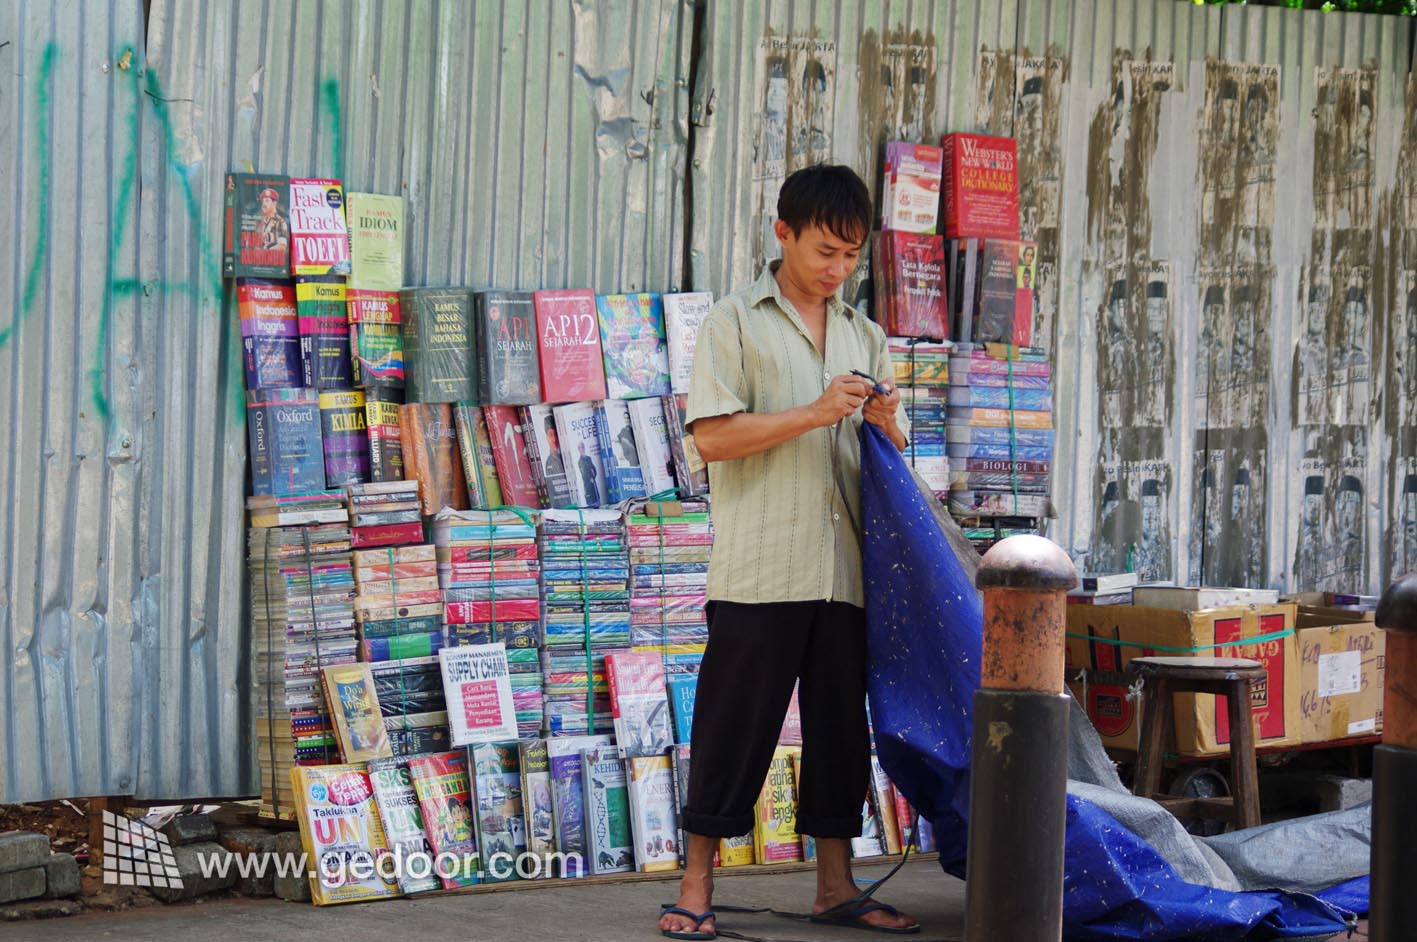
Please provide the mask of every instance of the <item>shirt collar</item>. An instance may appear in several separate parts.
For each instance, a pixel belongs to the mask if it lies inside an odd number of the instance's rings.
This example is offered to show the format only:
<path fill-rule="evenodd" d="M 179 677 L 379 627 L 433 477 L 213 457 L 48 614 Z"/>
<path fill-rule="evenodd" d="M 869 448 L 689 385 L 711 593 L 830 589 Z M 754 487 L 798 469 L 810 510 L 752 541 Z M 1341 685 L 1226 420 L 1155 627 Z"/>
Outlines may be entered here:
<path fill-rule="evenodd" d="M 781 259 L 774 259 L 765 266 L 759 278 L 752 287 L 748 299 L 751 305 L 756 306 L 771 297 L 784 312 L 791 310 L 789 303 L 783 294 L 775 275 L 781 264 Z M 842 301 L 838 294 L 834 294 L 827 300 L 828 314 L 834 313 L 854 316 L 855 312 L 854 308 Z"/>

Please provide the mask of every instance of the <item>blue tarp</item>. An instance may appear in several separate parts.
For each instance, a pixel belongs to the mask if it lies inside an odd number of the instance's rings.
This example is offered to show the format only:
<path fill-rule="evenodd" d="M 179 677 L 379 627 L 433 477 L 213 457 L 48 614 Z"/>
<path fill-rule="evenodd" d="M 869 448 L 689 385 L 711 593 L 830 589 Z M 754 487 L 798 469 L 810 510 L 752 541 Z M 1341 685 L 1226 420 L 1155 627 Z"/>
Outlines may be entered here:
<path fill-rule="evenodd" d="M 951 548 L 931 504 L 900 455 L 877 428 L 862 426 L 862 505 L 869 658 L 869 697 L 880 764 L 905 796 L 933 824 L 943 869 L 959 877 L 965 876 L 972 697 L 979 685 L 982 605 L 970 577 Z M 1346 928 L 1345 913 L 1366 908 L 1366 878 L 1325 891 L 1329 900 L 1278 891 L 1237 893 L 1186 883 L 1155 849 L 1088 800 L 1069 795 L 1064 906 L 1065 938 L 1080 940 L 1262 940 L 1295 939 L 1341 933 Z"/>

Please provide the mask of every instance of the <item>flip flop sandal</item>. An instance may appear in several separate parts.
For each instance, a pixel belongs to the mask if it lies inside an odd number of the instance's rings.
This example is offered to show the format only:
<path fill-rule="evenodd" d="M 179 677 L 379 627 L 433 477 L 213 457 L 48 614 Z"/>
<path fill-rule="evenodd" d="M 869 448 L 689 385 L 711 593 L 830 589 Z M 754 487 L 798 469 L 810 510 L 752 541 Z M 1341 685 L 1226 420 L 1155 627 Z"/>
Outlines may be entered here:
<path fill-rule="evenodd" d="M 660 933 L 665 938 L 687 942 L 710 942 L 717 938 L 717 932 L 713 930 L 702 930 L 703 923 L 711 919 L 716 920 L 715 913 L 711 910 L 701 914 L 692 912 L 681 907 L 664 904 L 661 908 L 661 915 L 668 914 L 681 915 L 694 922 L 695 927 L 693 931 L 661 929 Z"/>
<path fill-rule="evenodd" d="M 850 910 L 829 910 L 809 917 L 812 923 L 859 929 L 887 934 L 913 934 L 921 931 L 920 923 L 904 927 L 898 927 L 879 925 L 866 921 L 863 917 L 871 912 L 884 912 L 890 915 L 899 915 L 898 910 L 887 904 L 871 901 Z"/>

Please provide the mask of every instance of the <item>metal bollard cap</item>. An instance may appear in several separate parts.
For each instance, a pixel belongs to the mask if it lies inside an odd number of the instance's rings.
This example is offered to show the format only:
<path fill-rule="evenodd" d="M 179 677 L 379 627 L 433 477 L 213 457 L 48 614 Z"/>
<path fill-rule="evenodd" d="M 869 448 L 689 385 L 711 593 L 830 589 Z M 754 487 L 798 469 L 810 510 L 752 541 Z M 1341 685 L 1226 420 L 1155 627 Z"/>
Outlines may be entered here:
<path fill-rule="evenodd" d="M 1063 549 L 1049 539 L 1034 535 L 1017 535 L 1008 537 L 996 544 L 983 556 L 976 577 L 976 587 L 980 589 L 1001 588 L 1036 590 L 1069 590 L 1080 584 L 1074 565 Z"/>
<path fill-rule="evenodd" d="M 1386 630 L 1417 632 L 1417 572 L 1411 572 L 1399 578 L 1382 595 L 1376 609 L 1375 620 L 1377 626 Z"/>

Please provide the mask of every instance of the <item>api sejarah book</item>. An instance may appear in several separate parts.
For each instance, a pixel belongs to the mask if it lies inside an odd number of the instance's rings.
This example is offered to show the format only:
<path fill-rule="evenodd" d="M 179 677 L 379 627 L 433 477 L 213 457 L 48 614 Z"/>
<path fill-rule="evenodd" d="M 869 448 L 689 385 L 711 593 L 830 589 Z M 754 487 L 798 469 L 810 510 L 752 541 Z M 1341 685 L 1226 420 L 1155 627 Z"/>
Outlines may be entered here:
<path fill-rule="evenodd" d="M 298 388 L 254 390 L 246 394 L 247 417 L 252 477 L 252 494 L 257 495 L 286 496 L 325 490 L 325 469 L 318 391 Z"/>
<path fill-rule="evenodd" d="M 248 390 L 299 387 L 303 385 L 297 308 L 294 285 L 289 282 L 265 279 L 242 279 L 237 282 L 238 311 L 241 325 L 245 384 Z"/>
<path fill-rule="evenodd" d="M 302 845 L 308 860 L 316 862 L 309 875 L 312 901 L 315 905 L 329 905 L 401 896 L 399 885 L 391 879 L 386 880 L 375 862 L 389 850 L 377 809 L 373 789 L 363 764 L 338 764 L 334 765 L 292 767 L 290 773 Z M 346 863 L 329 874 L 324 872 L 330 860 Z"/>
<path fill-rule="evenodd" d="M 502 494 L 503 503 L 514 506 L 535 508 L 542 505 L 527 450 L 527 445 L 520 410 L 514 406 L 485 406 L 484 414 L 489 440 L 492 450 L 496 475 Z"/>
<path fill-rule="evenodd" d="M 335 737 L 345 763 L 363 762 L 392 755 L 369 663 L 323 667 L 320 672 L 323 689 L 333 722 Z"/>
<path fill-rule="evenodd" d="M 368 772 L 388 847 L 404 861 L 398 875 L 400 888 L 406 895 L 440 888 L 440 882 L 432 871 L 432 855 L 417 797 L 414 790 L 406 758 L 379 758 L 368 762 Z M 410 867 L 410 860 L 418 861 Z"/>
<path fill-rule="evenodd" d="M 369 481 L 374 482 L 400 481 L 405 480 L 401 441 L 399 409 L 403 398 L 400 390 L 383 387 L 372 387 L 364 390 L 365 421 L 369 442 Z"/>
<path fill-rule="evenodd" d="M 395 291 L 347 288 L 346 293 L 354 384 L 365 388 L 378 387 L 403 389 L 405 382 L 404 364 L 401 331 L 401 310 L 399 293 Z"/>
<path fill-rule="evenodd" d="M 297 278 L 295 290 L 297 309 L 303 385 L 310 388 L 331 389 L 348 389 L 354 385 L 351 338 L 347 309 L 346 289 L 343 280 L 336 276 Z"/>
<path fill-rule="evenodd" d="M 403 197 L 394 195 L 349 192 L 347 196 L 347 221 L 349 233 L 351 264 L 349 283 L 351 287 L 395 291 L 403 288 Z"/>
<path fill-rule="evenodd" d="M 537 330 L 538 355 L 543 401 L 551 403 L 598 400 L 606 397 L 606 381 L 595 295 L 587 289 L 535 291 L 533 297 Z"/>
<path fill-rule="evenodd" d="M 446 890 L 479 883 L 480 862 L 474 827 L 473 810 L 470 801 L 471 788 L 466 750 L 458 750 L 412 757 L 408 761 L 410 775 L 425 826 L 427 839 L 435 856 L 445 856 L 437 874 Z"/>
<path fill-rule="evenodd" d="M 467 288 L 451 287 L 405 288 L 400 293 L 401 323 L 407 398 L 409 402 L 476 402 L 479 397 L 473 368 L 479 359 L 474 329 L 472 293 Z"/>
<path fill-rule="evenodd" d="M 486 883 L 504 882 L 518 878 L 516 862 L 527 849 L 527 842 L 519 761 L 518 742 L 477 743 L 468 747 L 472 772 L 473 804 L 476 813 L 477 835 Z"/>
<path fill-rule="evenodd" d="M 467 495 L 456 438 L 451 405 L 446 403 L 407 403 L 399 407 L 401 450 L 406 480 L 418 481 L 422 511 L 425 516 L 433 516 L 444 507 L 467 509 Z"/>
<path fill-rule="evenodd" d="M 628 410 L 635 442 L 638 447 L 645 492 L 651 497 L 673 497 L 676 491 L 674 457 L 671 449 L 662 398 L 647 398 L 628 401 Z"/>
<path fill-rule="evenodd" d="M 539 373 L 536 315 L 531 292 L 501 291 L 486 291 L 475 294 L 476 328 L 478 332 L 477 351 L 479 394 L 484 404 L 527 405 L 542 402 Z"/>
<path fill-rule="evenodd" d="M 595 405 L 588 401 L 555 406 L 553 410 L 563 464 L 569 484 L 573 506 L 585 508 L 600 507 L 610 503 L 605 478 L 605 470 L 596 433 Z"/>
<path fill-rule="evenodd" d="M 873 234 L 873 254 L 875 271 L 873 316 L 889 336 L 920 337 L 942 340 L 948 338 L 948 306 L 946 302 L 945 261 L 944 240 L 940 236 L 900 231 L 881 231 Z"/>
<path fill-rule="evenodd" d="M 653 872 L 679 869 L 679 831 L 674 799 L 674 774 L 670 758 L 666 753 L 653 756 L 629 758 L 627 762 L 628 794 L 636 872 Z"/>
<path fill-rule="evenodd" d="M 587 857 L 591 873 L 597 875 L 633 871 L 634 865 L 625 761 L 618 756 L 615 748 L 586 749 L 581 755 Z"/>
<path fill-rule="evenodd" d="M 330 489 L 369 482 L 370 477 L 369 440 L 366 425 L 364 392 L 357 390 L 326 390 L 319 393 L 326 485 Z"/>
<path fill-rule="evenodd" d="M 290 236 L 289 177 L 284 175 L 253 173 L 228 173 L 226 178 L 225 201 L 223 272 L 224 277 L 287 278 L 290 273 Z"/>
<path fill-rule="evenodd" d="M 663 305 L 670 375 L 671 391 L 676 394 L 688 394 L 694 356 L 699 329 L 713 306 L 713 295 L 707 291 L 663 294 Z"/>
<path fill-rule="evenodd" d="M 596 297 L 608 398 L 627 399 L 666 395 L 670 393 L 669 364 L 664 330 L 662 300 L 658 293 L 600 295 Z"/>
<path fill-rule="evenodd" d="M 467 487 L 469 504 L 473 508 L 488 508 L 500 506 L 505 502 L 495 468 L 495 459 L 483 410 L 476 405 L 458 404 L 452 408 L 460 459 Z"/>
<path fill-rule="evenodd" d="M 944 233 L 947 238 L 983 238 L 1018 239 L 1020 230 L 1020 220 L 1017 145 L 1015 139 L 955 132 L 942 137 L 944 172 L 943 183 Z"/>
<path fill-rule="evenodd" d="M 349 236 L 346 224 L 343 189 L 340 180 L 325 178 L 295 178 L 290 181 L 291 274 L 297 276 L 339 275 L 348 276 L 350 272 Z"/>
<path fill-rule="evenodd" d="M 605 473 L 605 480 L 609 503 L 618 503 L 624 500 L 646 496 L 644 473 L 641 467 L 641 457 L 631 422 L 627 401 L 608 399 L 594 404 L 595 431 Z M 652 399 L 643 401 L 656 402 Z"/>

